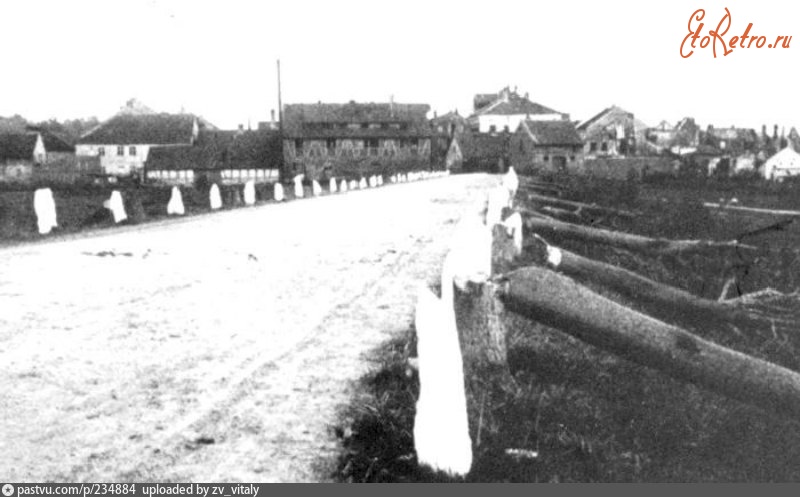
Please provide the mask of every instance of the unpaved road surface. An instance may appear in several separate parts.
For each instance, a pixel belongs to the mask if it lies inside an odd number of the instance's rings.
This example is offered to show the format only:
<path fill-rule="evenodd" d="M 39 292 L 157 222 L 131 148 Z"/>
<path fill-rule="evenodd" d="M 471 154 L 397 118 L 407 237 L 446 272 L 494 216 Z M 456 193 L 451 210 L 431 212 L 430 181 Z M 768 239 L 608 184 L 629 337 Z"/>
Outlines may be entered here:
<path fill-rule="evenodd" d="M 416 284 L 436 278 L 454 228 L 461 216 L 477 214 L 495 177 L 478 175 L 451 177 L 279 204 L 271 204 L 149 225 L 123 228 L 65 240 L 0 249 L 0 475 L 7 481 L 245 481 L 278 482 L 327 481 L 339 448 L 331 429 L 338 409 L 350 401 L 357 379 L 372 367 L 368 352 L 412 323 Z"/>

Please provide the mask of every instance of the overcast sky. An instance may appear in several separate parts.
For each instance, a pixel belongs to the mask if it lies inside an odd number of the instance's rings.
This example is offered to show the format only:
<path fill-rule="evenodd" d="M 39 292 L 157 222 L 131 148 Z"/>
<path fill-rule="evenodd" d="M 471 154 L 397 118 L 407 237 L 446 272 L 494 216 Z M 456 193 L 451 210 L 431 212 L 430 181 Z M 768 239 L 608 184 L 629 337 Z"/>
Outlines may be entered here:
<path fill-rule="evenodd" d="M 19 114 L 31 120 L 96 116 L 104 120 L 132 97 L 159 111 L 175 112 L 183 108 L 226 128 L 269 119 L 270 109 L 277 109 L 276 59 L 281 59 L 283 103 L 381 101 L 427 103 L 440 113 L 455 109 L 468 115 L 474 93 L 494 92 L 507 85 L 529 93 L 531 100 L 569 114 L 574 120 L 585 119 L 612 104 L 622 106 L 653 127 L 663 119 L 673 122 L 691 115 L 702 125 L 759 127 L 763 124 L 800 127 L 800 37 L 794 36 L 789 49 L 740 49 L 714 59 L 710 48 L 698 49 L 688 60 L 680 57 L 680 47 L 693 11 L 706 8 L 706 30 L 716 28 L 727 6 L 732 14 L 727 40 L 753 23 L 750 34 L 765 35 L 770 43 L 779 35 L 800 35 L 800 3 L 763 0 L 748 2 L 680 0 L 662 1 L 583 0 L 454 2 L 434 0 L 372 1 L 235 0 L 215 1 L 154 0 L 1 0 L 0 5 L 0 65 L 0 116 Z"/>

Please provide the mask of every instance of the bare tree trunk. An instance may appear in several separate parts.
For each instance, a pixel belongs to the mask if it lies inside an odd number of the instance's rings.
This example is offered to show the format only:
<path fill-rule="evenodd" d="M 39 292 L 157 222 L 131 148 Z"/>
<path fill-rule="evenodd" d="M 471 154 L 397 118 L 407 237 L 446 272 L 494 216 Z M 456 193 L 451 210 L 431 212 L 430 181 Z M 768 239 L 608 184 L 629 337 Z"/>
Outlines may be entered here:
<path fill-rule="evenodd" d="M 529 267 L 506 274 L 499 291 L 507 310 L 516 312 L 640 364 L 657 369 L 675 378 L 696 384 L 735 399 L 772 411 L 795 417 L 800 415 L 800 374 L 760 359 L 743 354 L 702 339 L 685 331 L 624 307 L 591 291 L 568 278 L 543 268 Z"/>
<path fill-rule="evenodd" d="M 754 246 L 740 244 L 737 240 L 725 241 L 656 239 L 642 236 L 601 229 L 531 216 L 527 216 L 525 223 L 526 227 L 539 234 L 551 236 L 555 238 L 580 240 L 586 242 L 592 242 L 627 249 L 633 251 L 676 255 L 674 254 L 713 250 L 758 250 Z"/>
<path fill-rule="evenodd" d="M 634 218 L 637 214 L 633 212 L 617 209 L 605 207 L 593 204 L 589 204 L 541 195 L 535 194 L 528 194 L 528 199 L 532 201 L 551 205 L 565 209 L 578 210 L 582 210 L 588 212 L 597 212 L 605 214 L 610 214 L 627 218 Z"/>
<path fill-rule="evenodd" d="M 703 203 L 704 207 L 753 213 L 764 214 L 778 216 L 800 216 L 800 211 L 788 210 L 777 210 L 730 205 L 715 203 Z"/>

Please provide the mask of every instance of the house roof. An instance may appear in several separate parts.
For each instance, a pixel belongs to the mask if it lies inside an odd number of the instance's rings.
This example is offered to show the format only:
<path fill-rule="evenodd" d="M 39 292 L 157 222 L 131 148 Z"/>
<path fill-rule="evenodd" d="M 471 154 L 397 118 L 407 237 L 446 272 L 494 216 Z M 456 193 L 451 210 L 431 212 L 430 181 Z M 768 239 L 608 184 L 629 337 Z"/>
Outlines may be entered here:
<path fill-rule="evenodd" d="M 796 168 L 800 167 L 800 153 L 796 152 L 793 148 L 787 146 L 767 159 L 767 165 L 769 165 L 778 168 L 782 167 L 787 168 Z"/>
<path fill-rule="evenodd" d="M 200 124 L 200 119 L 191 114 L 124 114 L 118 114 L 101 124 L 79 139 L 78 144 L 99 144 L 103 145 L 122 144 L 150 144 L 159 145 L 182 144 L 190 144 L 193 136 L 193 128 L 196 121 Z"/>
<path fill-rule="evenodd" d="M 526 98 L 512 93 L 508 97 L 508 99 L 499 99 L 493 103 L 482 108 L 475 112 L 475 115 L 523 115 L 561 114 L 561 113 L 543 105 L 533 102 Z"/>
<path fill-rule="evenodd" d="M 269 130 L 243 131 L 224 131 L 216 130 L 200 133 L 196 144 L 167 147 L 156 147 L 150 150 L 145 166 L 150 170 L 225 169 L 253 169 L 278 166 L 282 153 L 279 133 Z"/>
<path fill-rule="evenodd" d="M 35 133 L 4 133 L 0 135 L 0 160 L 32 160 L 39 134 Z"/>
<path fill-rule="evenodd" d="M 520 123 L 520 127 L 524 129 L 526 134 L 533 140 L 535 144 L 543 146 L 551 146 L 562 145 L 577 146 L 584 145 L 573 123 L 569 121 L 541 121 L 525 120 Z"/>
<path fill-rule="evenodd" d="M 283 131 L 287 137 L 381 137 L 430 135 L 430 127 L 426 116 L 431 107 L 426 104 L 369 103 L 351 102 L 343 104 L 326 103 L 308 104 L 286 104 L 283 113 Z M 359 125 L 367 123 L 406 124 L 405 129 L 386 129 L 352 128 L 346 125 Z"/>
<path fill-rule="evenodd" d="M 623 114 L 627 117 L 633 120 L 633 114 L 619 107 L 613 105 L 608 107 L 589 119 L 579 124 L 576 128 L 580 131 L 587 130 L 589 127 L 613 113 Z"/>

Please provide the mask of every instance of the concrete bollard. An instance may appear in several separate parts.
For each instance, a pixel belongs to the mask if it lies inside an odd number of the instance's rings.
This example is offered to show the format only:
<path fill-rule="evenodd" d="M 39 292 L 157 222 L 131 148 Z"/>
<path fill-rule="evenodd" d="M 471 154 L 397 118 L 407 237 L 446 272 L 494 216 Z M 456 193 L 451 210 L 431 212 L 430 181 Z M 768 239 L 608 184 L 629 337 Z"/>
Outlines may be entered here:
<path fill-rule="evenodd" d="M 184 215 L 185 211 L 180 190 L 177 186 L 173 186 L 170 199 L 167 205 L 167 215 Z"/>
<path fill-rule="evenodd" d="M 253 180 L 248 180 L 244 186 L 244 203 L 251 206 L 255 204 L 256 200 L 255 184 Z"/>
<path fill-rule="evenodd" d="M 486 215 L 485 222 L 486 226 L 491 227 L 501 222 L 502 210 L 503 208 L 508 206 L 508 191 L 505 187 L 499 186 L 492 189 L 488 194 Z"/>
<path fill-rule="evenodd" d="M 340 191 L 343 192 L 347 192 L 348 190 L 348 184 L 346 180 L 344 179 L 343 179 L 340 184 Z"/>
<path fill-rule="evenodd" d="M 336 193 L 337 191 L 337 184 L 335 178 L 330 178 L 329 183 L 329 193 Z"/>
<path fill-rule="evenodd" d="M 351 180 L 349 183 L 349 188 L 350 190 L 354 190 L 358 189 L 358 182 L 355 180 Z"/>
<path fill-rule="evenodd" d="M 312 185 L 312 192 L 313 196 L 320 196 L 322 192 L 322 190 L 321 186 L 317 180 L 313 180 Z"/>
<path fill-rule="evenodd" d="M 220 192 L 218 185 L 215 182 L 211 187 L 209 193 L 209 202 L 211 210 L 219 210 L 222 206 L 222 202 Z"/>
<path fill-rule="evenodd" d="M 274 197 L 275 201 L 280 202 L 284 201 L 285 198 L 283 186 L 280 182 L 276 182 L 274 186 Z"/>
<path fill-rule="evenodd" d="M 294 194 L 295 198 L 304 198 L 304 191 L 302 182 L 305 175 L 301 174 L 293 177 L 294 185 Z"/>
<path fill-rule="evenodd" d="M 366 189 L 367 187 L 367 183 L 366 181 L 362 176 L 358 184 L 358 188 L 361 189 Z"/>
<path fill-rule="evenodd" d="M 113 218 L 115 223 L 119 223 L 127 219 L 127 214 L 126 214 L 122 197 L 118 190 L 113 190 L 109 199 L 102 204 L 108 209 L 111 210 Z"/>
<path fill-rule="evenodd" d="M 508 207 L 513 207 L 513 200 L 516 194 L 518 188 L 519 182 L 517 174 L 515 172 L 513 167 L 509 167 L 507 173 L 503 176 L 502 181 L 502 186 L 508 190 Z"/>
<path fill-rule="evenodd" d="M 50 188 L 44 188 L 35 190 L 34 197 L 34 209 L 36 214 L 39 233 L 43 235 L 50 233 L 52 229 L 57 227 L 57 217 L 54 199 Z"/>
<path fill-rule="evenodd" d="M 377 182 L 378 186 L 383 186 L 384 182 L 383 175 L 379 175 L 378 177 L 377 175 Z"/>

